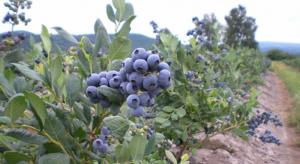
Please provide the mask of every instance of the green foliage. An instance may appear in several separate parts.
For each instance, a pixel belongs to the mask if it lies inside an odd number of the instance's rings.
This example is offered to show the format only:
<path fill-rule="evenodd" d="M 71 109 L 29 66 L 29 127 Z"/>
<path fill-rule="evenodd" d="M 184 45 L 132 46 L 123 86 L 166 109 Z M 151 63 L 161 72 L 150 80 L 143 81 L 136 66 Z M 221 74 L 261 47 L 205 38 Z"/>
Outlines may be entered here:
<path fill-rule="evenodd" d="M 257 29 L 257 26 L 255 22 L 255 18 L 247 16 L 246 8 L 240 5 L 238 7 L 234 8 L 230 11 L 229 15 L 225 17 L 225 18 L 227 25 L 225 33 L 225 43 L 230 46 L 235 48 L 240 47 L 257 48 L 258 44 L 255 40 L 255 33 Z"/>

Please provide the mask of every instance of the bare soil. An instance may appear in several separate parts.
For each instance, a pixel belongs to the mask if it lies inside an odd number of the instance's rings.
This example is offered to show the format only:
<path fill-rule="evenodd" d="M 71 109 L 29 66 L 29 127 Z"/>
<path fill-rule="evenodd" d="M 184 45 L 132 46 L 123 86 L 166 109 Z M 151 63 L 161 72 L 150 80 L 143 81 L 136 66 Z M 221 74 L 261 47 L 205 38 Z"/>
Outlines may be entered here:
<path fill-rule="evenodd" d="M 268 71 L 264 76 L 265 84 L 257 88 L 261 93 L 258 99 L 260 105 L 254 110 L 265 111 L 271 111 L 280 117 L 283 123 L 283 127 L 275 127 L 272 125 L 268 125 L 257 130 L 262 130 L 269 129 L 281 139 L 282 145 L 268 144 L 263 143 L 256 138 L 251 138 L 247 141 L 244 140 L 231 134 L 219 134 L 213 137 L 205 144 L 203 148 L 199 149 L 193 157 L 190 163 L 203 164 L 300 164 L 300 149 L 299 147 L 300 135 L 294 128 L 288 125 L 288 119 L 292 109 L 292 100 L 282 81 L 278 78 L 276 74 Z"/>

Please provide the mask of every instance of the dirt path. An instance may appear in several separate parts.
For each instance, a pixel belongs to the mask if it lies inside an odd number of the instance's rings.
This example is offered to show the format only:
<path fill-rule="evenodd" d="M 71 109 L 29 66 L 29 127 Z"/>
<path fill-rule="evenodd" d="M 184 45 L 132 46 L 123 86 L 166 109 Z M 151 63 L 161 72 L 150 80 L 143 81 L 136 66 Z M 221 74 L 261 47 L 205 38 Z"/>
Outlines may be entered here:
<path fill-rule="evenodd" d="M 288 126 L 288 118 L 292 105 L 292 101 L 282 81 L 272 72 L 265 73 L 265 84 L 257 88 L 261 93 L 258 99 L 260 104 L 256 110 L 265 111 L 270 111 L 279 116 L 283 122 L 283 127 L 276 128 L 270 124 L 257 130 L 262 130 L 269 129 L 281 139 L 282 145 L 278 146 L 274 144 L 265 144 L 255 138 L 252 138 L 248 141 L 244 141 L 239 138 L 229 134 L 223 135 L 217 135 L 210 139 L 210 142 L 205 145 L 205 148 L 198 150 L 193 159 L 195 160 L 190 163 L 209 164 L 300 164 L 300 148 L 296 146 L 300 139 L 300 135 L 292 128 Z"/>

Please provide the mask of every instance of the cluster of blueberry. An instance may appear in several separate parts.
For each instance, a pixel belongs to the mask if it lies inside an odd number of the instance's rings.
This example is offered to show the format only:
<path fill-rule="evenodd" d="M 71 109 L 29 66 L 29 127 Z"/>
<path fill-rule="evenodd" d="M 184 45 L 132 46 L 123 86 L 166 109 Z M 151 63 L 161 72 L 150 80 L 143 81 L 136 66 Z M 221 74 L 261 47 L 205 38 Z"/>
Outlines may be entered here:
<path fill-rule="evenodd" d="M 10 23 L 14 25 L 20 24 L 19 23 L 19 21 L 23 22 L 26 26 L 30 21 L 31 23 L 31 19 L 29 18 L 26 19 L 25 14 L 26 13 L 22 12 L 18 13 L 19 9 L 30 9 L 32 4 L 32 1 L 26 0 L 10 0 L 9 4 L 8 2 L 4 3 L 5 8 L 6 7 L 14 13 L 11 13 L 7 12 L 3 19 L 3 23 L 9 22 Z"/>
<path fill-rule="evenodd" d="M 280 120 L 277 115 L 273 115 L 273 113 L 269 112 L 265 112 L 261 113 L 257 112 L 259 113 L 257 115 L 252 117 L 247 123 L 248 127 L 248 131 L 247 132 L 249 135 L 254 136 L 255 135 L 255 131 L 258 126 L 262 124 L 267 124 L 270 122 L 274 124 L 277 127 L 283 126 L 282 122 Z M 259 138 L 262 142 L 269 143 L 274 143 L 279 145 L 280 143 L 279 139 L 278 139 L 269 131 L 264 132 Z"/>
<path fill-rule="evenodd" d="M 132 115 L 137 116 L 142 116 L 144 113 L 144 107 L 149 107 L 154 105 L 155 97 L 159 94 L 162 89 L 166 89 L 171 86 L 171 78 L 170 67 L 166 62 L 162 62 L 160 58 L 159 54 L 147 51 L 143 48 L 136 48 L 132 53 L 130 58 L 126 58 L 122 63 L 122 68 L 118 71 L 113 70 L 107 72 L 103 71 L 98 74 L 94 73 L 87 78 L 87 84 L 86 95 L 90 98 L 91 102 L 96 103 L 100 103 L 104 107 L 109 107 L 111 103 L 110 103 L 106 97 L 97 92 L 97 87 L 104 85 L 119 90 L 121 94 L 125 96 L 128 105 L 132 110 Z"/>
<path fill-rule="evenodd" d="M 96 138 L 93 142 L 93 148 L 94 152 L 98 154 L 101 153 L 99 154 L 104 154 L 108 152 L 109 142 L 109 140 L 111 132 L 107 127 L 103 127 L 101 130 L 101 133 L 98 138 Z"/>
<path fill-rule="evenodd" d="M 192 18 L 193 23 L 195 24 L 196 28 L 193 29 L 188 31 L 186 34 L 188 36 L 192 36 L 196 38 L 198 37 L 196 36 L 200 36 L 204 33 L 205 33 L 203 26 L 204 26 L 204 22 L 199 20 L 199 18 L 197 17 L 193 17 L 195 18 Z M 199 39 L 200 39 L 202 38 L 197 38 Z"/>
<path fill-rule="evenodd" d="M 262 142 L 267 143 L 273 143 L 279 145 L 283 144 L 280 142 L 280 141 L 271 131 L 267 130 L 262 134 L 261 134 L 259 138 Z"/>
<path fill-rule="evenodd" d="M 25 36 L 22 34 L 16 35 L 18 36 L 13 36 L 11 32 L 5 32 L 7 33 L 3 33 L 1 36 L 2 39 L 0 43 L 0 51 L 4 51 L 10 49 L 10 48 L 15 46 L 19 44 L 23 41 L 25 40 Z"/>

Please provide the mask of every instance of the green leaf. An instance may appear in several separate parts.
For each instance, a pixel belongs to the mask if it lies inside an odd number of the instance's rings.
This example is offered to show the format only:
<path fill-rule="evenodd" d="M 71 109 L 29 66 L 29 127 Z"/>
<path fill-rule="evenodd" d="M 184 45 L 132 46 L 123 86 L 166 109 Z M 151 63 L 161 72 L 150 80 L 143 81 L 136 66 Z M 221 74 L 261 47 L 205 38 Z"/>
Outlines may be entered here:
<path fill-rule="evenodd" d="M 56 140 L 58 140 L 66 133 L 65 128 L 63 125 L 61 121 L 60 121 L 55 117 L 51 115 L 49 115 L 46 120 L 45 123 L 45 128 L 44 126 L 45 131 L 47 131 L 49 135 L 53 137 Z"/>
<path fill-rule="evenodd" d="M 14 138 L 7 136 L 3 134 L 0 134 L 0 145 L 3 145 L 7 148 L 11 150 L 14 150 L 14 146 L 13 144 L 19 141 Z"/>
<path fill-rule="evenodd" d="M 168 113 L 172 113 L 175 109 L 173 107 L 169 106 L 165 106 L 163 109 L 164 112 Z"/>
<path fill-rule="evenodd" d="M 151 155 L 149 154 L 153 153 L 154 150 L 155 152 L 156 144 L 155 140 L 157 140 L 155 138 L 157 137 L 151 137 L 148 141 L 148 143 L 145 150 L 145 155 Z"/>
<path fill-rule="evenodd" d="M 38 164 L 68 164 L 70 163 L 70 159 L 67 155 L 60 153 L 50 153 L 52 154 L 48 154 L 44 155 L 38 159 Z"/>
<path fill-rule="evenodd" d="M 68 41 L 72 42 L 73 43 L 78 44 L 78 40 L 73 36 L 63 29 L 64 28 L 58 27 L 53 27 L 54 31 L 55 29 L 57 33 L 61 36 Z"/>
<path fill-rule="evenodd" d="M 131 42 L 127 37 L 123 37 L 117 36 L 115 37 L 111 45 L 109 46 L 108 55 L 108 56 L 111 61 L 117 59 L 123 59 L 129 55 L 131 51 Z"/>
<path fill-rule="evenodd" d="M 3 155 L 5 159 L 8 163 L 9 164 L 13 164 L 23 161 L 28 161 L 32 159 L 28 156 L 22 153 L 13 151 L 7 151 L 3 153 L 5 154 Z"/>
<path fill-rule="evenodd" d="M 124 60 L 113 60 L 111 64 L 109 66 L 109 70 L 120 70 L 122 67 L 122 61 Z"/>
<path fill-rule="evenodd" d="M 12 63 L 19 71 L 27 77 L 38 81 L 42 81 L 43 83 L 43 79 L 42 76 L 38 74 L 38 73 L 24 65 L 16 63 Z"/>
<path fill-rule="evenodd" d="M 11 118 L 4 116 L 0 116 L 0 125 L 3 124 L 7 124 L 5 125 L 11 124 Z"/>
<path fill-rule="evenodd" d="M 129 121 L 125 119 L 120 116 L 110 116 L 103 119 L 103 121 L 104 125 L 107 126 L 112 133 L 112 135 L 120 139 L 122 139 L 125 134 L 129 128 Z"/>
<path fill-rule="evenodd" d="M 21 76 L 17 76 L 14 81 L 13 84 L 14 87 L 17 93 L 21 93 L 27 90 L 28 89 L 27 86 L 28 86 L 27 81 L 25 78 L 26 77 Z"/>
<path fill-rule="evenodd" d="M 17 139 L 27 143 L 34 144 L 42 144 L 48 142 L 48 139 L 46 137 L 26 131 L 25 129 L 10 129 L 7 133 L 6 131 L 6 135 Z"/>
<path fill-rule="evenodd" d="M 13 122 L 19 118 L 21 116 L 22 116 L 27 106 L 24 95 L 22 94 L 16 94 L 16 95 L 10 98 L 8 102 L 8 104 L 5 109 L 5 115 L 9 117 L 10 117 Z"/>
<path fill-rule="evenodd" d="M 146 146 L 148 142 L 146 138 L 146 137 L 139 135 L 135 135 L 137 136 L 134 136 L 129 144 L 129 149 L 131 156 L 133 160 L 143 160 L 145 152 Z"/>
<path fill-rule="evenodd" d="M 46 26 L 42 25 L 42 31 L 40 36 L 43 44 L 43 46 L 45 50 L 48 54 L 50 54 L 51 48 L 52 46 L 50 38 L 50 35 Z"/>
<path fill-rule="evenodd" d="M 108 17 L 111 22 L 115 23 L 116 20 L 114 12 L 112 6 L 109 4 L 107 4 L 106 8 L 106 12 Z"/>
<path fill-rule="evenodd" d="M 175 157 L 172 152 L 171 152 L 167 150 L 165 150 L 166 157 L 173 163 L 171 164 L 177 164 L 177 161 Z"/>
<path fill-rule="evenodd" d="M 127 37 L 131 29 L 130 25 L 132 21 L 137 17 L 133 15 L 134 16 L 130 16 L 122 26 L 118 33 L 117 32 L 117 36 L 126 37 Z"/>
<path fill-rule="evenodd" d="M 116 15 L 116 19 L 121 22 L 123 19 L 124 21 L 124 16 L 123 18 L 125 11 L 126 7 L 125 4 L 125 0 L 113 0 L 113 4 L 114 6 L 117 10 Z"/>
<path fill-rule="evenodd" d="M 14 89 L 9 83 L 5 77 L 1 72 L 0 75 L 0 90 L 2 90 L 6 96 L 7 95 L 9 97 L 10 97 L 16 94 L 16 91 Z"/>
<path fill-rule="evenodd" d="M 62 56 L 58 55 L 53 59 L 52 59 L 50 67 L 51 71 L 51 76 L 52 84 L 58 80 L 62 73 L 63 67 L 63 61 Z"/>
<path fill-rule="evenodd" d="M 98 52 L 99 52 L 101 48 L 107 50 L 111 41 L 110 40 L 108 33 L 100 19 L 97 19 L 94 26 L 95 30 L 96 37 L 95 41 L 95 45 L 93 51 L 94 56 L 95 54 L 96 56 Z"/>
<path fill-rule="evenodd" d="M 185 116 L 186 114 L 186 112 L 184 108 L 179 108 L 175 110 L 176 114 L 181 118 Z"/>
<path fill-rule="evenodd" d="M 128 19 L 129 17 L 134 15 L 134 9 L 131 3 L 126 3 L 125 6 L 125 12 L 123 18 L 124 16 L 124 20 Z"/>
<path fill-rule="evenodd" d="M 86 124 L 88 123 L 87 119 L 85 118 L 84 111 L 82 110 L 84 110 L 82 105 L 80 103 L 76 102 L 74 104 L 73 110 L 74 109 L 75 114 L 78 119 L 82 121 Z"/>
<path fill-rule="evenodd" d="M 119 90 L 111 88 L 107 86 L 104 85 L 97 88 L 98 93 L 99 93 L 105 96 L 110 102 L 121 105 L 123 103 L 124 99 L 122 95 L 119 91 Z"/>
<path fill-rule="evenodd" d="M 129 148 L 127 141 L 124 141 L 123 144 L 121 144 L 116 147 L 116 152 L 115 150 L 117 161 L 120 162 L 124 162 L 129 161 L 130 157 L 130 152 L 128 150 L 128 146 Z"/>
<path fill-rule="evenodd" d="M 44 127 L 45 121 L 47 116 L 47 112 L 46 107 L 44 102 L 40 97 L 35 94 L 30 92 L 26 92 L 25 94 L 32 107 L 32 110 L 40 125 L 41 129 Z"/>
<path fill-rule="evenodd" d="M 81 91 L 81 81 L 79 77 L 77 75 L 71 74 L 68 78 L 66 84 L 67 99 L 69 103 L 70 104 L 71 104 L 78 99 L 79 94 Z"/>

